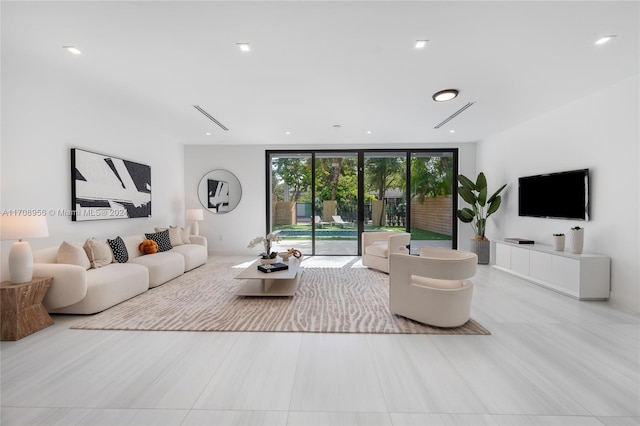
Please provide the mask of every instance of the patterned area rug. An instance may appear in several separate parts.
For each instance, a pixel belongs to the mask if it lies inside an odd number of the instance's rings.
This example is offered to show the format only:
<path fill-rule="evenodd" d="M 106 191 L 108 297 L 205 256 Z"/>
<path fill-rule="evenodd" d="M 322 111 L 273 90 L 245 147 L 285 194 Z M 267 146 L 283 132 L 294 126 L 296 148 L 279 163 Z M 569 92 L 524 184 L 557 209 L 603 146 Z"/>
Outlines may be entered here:
<path fill-rule="evenodd" d="M 388 275 L 365 268 L 348 266 L 340 268 L 305 267 L 295 297 L 236 297 L 235 293 L 244 281 L 233 279 L 242 269 L 231 263 L 210 262 L 171 281 L 76 324 L 71 328 L 78 329 L 186 331 L 257 331 L 290 332 L 367 333 L 443 334 L 491 334 L 483 327 L 472 319 L 459 328 L 447 329 L 428 326 L 391 314 L 388 309 Z"/>

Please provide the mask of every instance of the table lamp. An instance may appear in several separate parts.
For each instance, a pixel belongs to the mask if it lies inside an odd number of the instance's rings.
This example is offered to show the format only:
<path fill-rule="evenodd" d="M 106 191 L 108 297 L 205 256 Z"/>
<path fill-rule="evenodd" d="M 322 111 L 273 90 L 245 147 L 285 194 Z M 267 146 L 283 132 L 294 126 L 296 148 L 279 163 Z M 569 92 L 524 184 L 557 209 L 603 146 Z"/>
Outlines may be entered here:
<path fill-rule="evenodd" d="M 191 228 L 191 235 L 199 235 L 199 226 L 197 222 L 204 220 L 203 209 L 187 209 L 186 216 L 187 219 L 192 221 Z"/>
<path fill-rule="evenodd" d="M 22 240 L 28 238 L 35 238 L 46 237 L 49 235 L 45 216 L 7 215 L 2 215 L 0 218 L 0 238 L 3 240 L 19 240 L 13 243 L 9 255 L 8 262 L 11 284 L 17 284 L 31 281 L 33 274 L 33 254 L 30 246 L 28 242 Z"/>

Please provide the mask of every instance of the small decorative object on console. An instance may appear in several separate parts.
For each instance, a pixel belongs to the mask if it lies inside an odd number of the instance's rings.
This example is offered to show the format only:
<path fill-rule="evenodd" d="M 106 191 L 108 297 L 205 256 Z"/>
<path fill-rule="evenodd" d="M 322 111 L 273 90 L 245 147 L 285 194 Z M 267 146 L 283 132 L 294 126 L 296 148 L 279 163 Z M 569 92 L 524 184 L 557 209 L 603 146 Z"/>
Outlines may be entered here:
<path fill-rule="evenodd" d="M 565 234 L 559 233 L 561 234 L 553 234 L 554 240 L 554 249 L 557 251 L 564 251 L 565 245 Z"/>
<path fill-rule="evenodd" d="M 571 249 L 571 253 L 577 254 L 581 254 L 583 250 L 584 238 L 584 228 L 581 228 L 578 226 L 570 229 Z"/>
<path fill-rule="evenodd" d="M 289 266 L 283 263 L 273 263 L 275 264 L 259 265 L 257 266 L 258 270 L 267 273 L 285 270 L 289 270 Z"/>
<path fill-rule="evenodd" d="M 525 239 L 519 238 L 515 238 L 509 237 L 504 239 L 506 243 L 507 242 L 515 244 L 533 244 L 536 243 L 532 240 Z"/>

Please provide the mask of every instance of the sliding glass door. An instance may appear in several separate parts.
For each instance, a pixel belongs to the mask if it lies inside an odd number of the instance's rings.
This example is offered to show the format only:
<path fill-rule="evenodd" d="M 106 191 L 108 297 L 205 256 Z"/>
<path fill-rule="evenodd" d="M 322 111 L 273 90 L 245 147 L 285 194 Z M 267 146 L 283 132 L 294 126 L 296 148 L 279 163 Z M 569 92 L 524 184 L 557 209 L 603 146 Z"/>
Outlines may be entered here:
<path fill-rule="evenodd" d="M 266 157 L 268 170 L 267 223 L 269 231 L 279 231 L 282 240 L 279 246 L 283 249 L 295 247 L 307 255 L 358 255 L 360 250 L 360 236 L 362 232 L 382 230 L 408 231 L 412 233 L 411 252 L 415 254 L 425 245 L 454 248 L 457 230 L 455 217 L 456 201 L 454 194 L 457 169 L 457 149 L 437 150 L 268 151 Z"/>
<path fill-rule="evenodd" d="M 418 254 L 420 247 L 427 246 L 449 248 L 456 248 L 457 222 L 455 211 L 457 207 L 455 192 L 456 188 L 455 177 L 457 173 L 457 166 L 453 152 L 449 151 L 416 151 L 411 153 L 410 217 L 411 217 L 409 229 L 411 233 L 411 254 Z"/>
<path fill-rule="evenodd" d="M 268 232 L 275 231 L 280 231 L 282 241 L 277 246 L 277 250 L 285 250 L 291 248 L 296 248 L 306 254 L 313 254 L 312 237 L 313 230 L 312 165 L 312 155 L 308 153 L 301 153 L 285 152 L 281 153 L 268 155 L 267 167 L 270 171 L 267 213 L 269 219 Z"/>
<path fill-rule="evenodd" d="M 358 255 L 358 227 L 357 223 L 358 215 L 358 157 L 356 152 L 315 152 L 314 193 L 315 233 L 314 231 L 315 254 L 322 255 Z"/>
<path fill-rule="evenodd" d="M 407 225 L 406 218 L 407 211 L 406 206 L 406 195 L 407 155 L 403 152 L 364 152 L 365 216 L 365 231 L 393 230 L 398 231 L 404 231 Z"/>

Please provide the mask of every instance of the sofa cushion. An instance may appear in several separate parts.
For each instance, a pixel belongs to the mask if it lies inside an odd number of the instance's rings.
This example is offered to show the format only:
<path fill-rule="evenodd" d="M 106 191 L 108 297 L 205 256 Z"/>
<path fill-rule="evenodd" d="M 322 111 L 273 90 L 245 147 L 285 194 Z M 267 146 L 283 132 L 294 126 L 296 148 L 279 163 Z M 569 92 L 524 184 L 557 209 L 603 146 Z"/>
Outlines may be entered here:
<path fill-rule="evenodd" d="M 460 288 L 464 286 L 466 281 L 462 280 L 443 280 L 424 277 L 415 275 L 411 275 L 411 283 L 418 286 L 439 289 L 456 289 Z"/>
<path fill-rule="evenodd" d="M 171 252 L 158 252 L 158 253 L 137 257 L 129 262 L 144 266 L 148 269 L 149 277 L 149 288 L 155 287 L 164 283 L 183 274 L 185 270 L 185 261 L 184 257 L 177 253 Z"/>
<path fill-rule="evenodd" d="M 108 243 L 112 251 L 114 259 L 118 263 L 126 263 L 128 260 L 128 252 L 124 242 L 119 236 L 112 240 L 107 238 L 107 243 Z"/>
<path fill-rule="evenodd" d="M 91 264 L 83 247 L 76 244 L 73 244 L 66 241 L 62 241 L 64 242 L 59 246 L 56 259 L 57 263 L 64 264 L 68 264 L 80 266 L 86 270 L 91 268 Z"/>
<path fill-rule="evenodd" d="M 185 267 L 184 272 L 188 271 L 202 265 L 207 262 L 208 252 L 206 247 L 198 244 L 185 244 L 174 248 L 170 251 L 173 252 L 179 253 L 184 257 Z"/>
<path fill-rule="evenodd" d="M 89 238 L 91 239 L 87 239 L 84 245 L 84 249 L 87 255 L 91 265 L 91 268 L 99 268 L 107 265 L 113 262 L 113 254 L 109 245 L 105 242 L 98 241 L 94 238 Z"/>
<path fill-rule="evenodd" d="M 78 302 L 61 308 L 49 309 L 52 313 L 87 314 L 93 314 L 104 310 L 133 297 L 145 292 L 149 287 L 149 274 L 148 269 L 140 265 L 129 263 L 122 264 L 114 263 L 98 269 L 91 269 L 86 272 L 87 289 L 85 297 Z"/>
<path fill-rule="evenodd" d="M 172 249 L 172 245 L 170 241 L 169 230 L 159 231 L 161 232 L 151 233 L 145 233 L 145 238 L 153 240 L 158 244 L 158 252 L 163 252 L 168 251 Z"/>
<path fill-rule="evenodd" d="M 384 258 L 388 258 L 388 245 L 385 241 L 385 243 L 376 243 L 365 247 L 365 252 L 366 254 Z"/>

